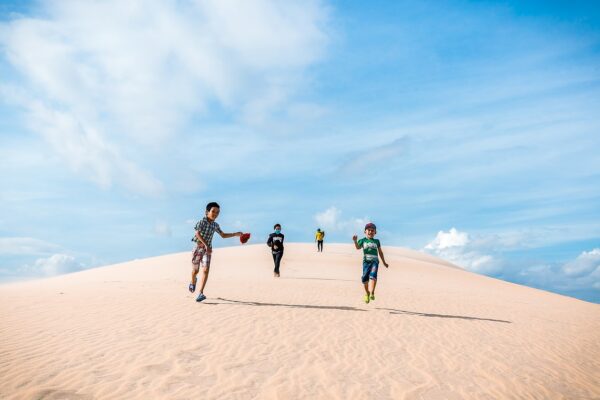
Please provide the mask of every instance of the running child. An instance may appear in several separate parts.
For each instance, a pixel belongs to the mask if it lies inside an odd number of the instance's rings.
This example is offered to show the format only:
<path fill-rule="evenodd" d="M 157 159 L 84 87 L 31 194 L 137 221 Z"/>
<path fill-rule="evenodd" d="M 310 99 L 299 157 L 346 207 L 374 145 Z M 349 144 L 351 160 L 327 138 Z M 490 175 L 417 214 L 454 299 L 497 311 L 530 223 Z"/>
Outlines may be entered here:
<path fill-rule="evenodd" d="M 274 271 L 274 276 L 279 278 L 280 274 L 280 263 L 283 256 L 284 248 L 284 234 L 281 233 L 281 225 L 277 223 L 274 226 L 274 233 L 270 234 L 267 241 L 267 245 L 271 248 L 273 258 L 275 266 Z"/>
<path fill-rule="evenodd" d="M 363 264 L 362 281 L 366 293 L 363 300 L 368 304 L 371 300 L 375 300 L 375 289 L 377 281 L 377 275 L 379 264 L 379 257 L 387 269 L 389 265 L 386 262 L 381 247 L 380 240 L 373 238 L 376 234 L 376 226 L 372 223 L 366 224 L 364 229 L 366 237 L 363 238 L 357 241 L 357 235 L 354 235 L 352 239 L 357 250 L 363 249 Z"/>
<path fill-rule="evenodd" d="M 201 302 L 207 298 L 203 293 L 209 274 L 212 252 L 212 241 L 215 231 L 223 238 L 237 237 L 242 236 L 242 232 L 229 233 L 225 233 L 221 231 L 219 224 L 215 222 L 220 212 L 220 206 L 215 201 L 207 204 L 204 218 L 195 225 L 195 235 L 192 239 L 197 245 L 192 256 L 192 278 L 188 288 L 191 293 L 195 293 L 197 279 L 197 275 L 202 265 L 202 271 L 200 289 L 196 301 Z"/>

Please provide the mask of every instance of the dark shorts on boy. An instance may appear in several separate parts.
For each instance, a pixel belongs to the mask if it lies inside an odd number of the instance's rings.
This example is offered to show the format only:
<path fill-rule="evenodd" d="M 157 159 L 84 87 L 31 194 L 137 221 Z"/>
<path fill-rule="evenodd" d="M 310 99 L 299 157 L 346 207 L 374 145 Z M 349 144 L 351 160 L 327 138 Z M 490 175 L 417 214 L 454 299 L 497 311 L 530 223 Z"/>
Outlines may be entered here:
<path fill-rule="evenodd" d="M 209 268 L 210 266 L 211 256 L 205 247 L 197 246 L 193 252 L 192 259 L 192 263 L 194 266 L 199 268 L 201 266 L 204 268 Z"/>
<path fill-rule="evenodd" d="M 377 274 L 379 263 L 379 259 L 375 259 L 370 261 L 364 260 L 363 262 L 362 283 L 367 283 L 369 279 L 377 280 Z"/>

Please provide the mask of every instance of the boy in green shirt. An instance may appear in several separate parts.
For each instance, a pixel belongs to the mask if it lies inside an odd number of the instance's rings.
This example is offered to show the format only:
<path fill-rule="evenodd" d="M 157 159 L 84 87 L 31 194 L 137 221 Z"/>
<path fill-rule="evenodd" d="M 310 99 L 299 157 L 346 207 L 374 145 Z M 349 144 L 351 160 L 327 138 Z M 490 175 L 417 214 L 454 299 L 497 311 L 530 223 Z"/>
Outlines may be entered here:
<path fill-rule="evenodd" d="M 365 225 L 365 237 L 357 241 L 357 234 L 352 238 L 356 248 L 358 250 L 362 249 L 364 254 L 363 261 L 363 266 L 362 281 L 366 293 L 364 297 L 364 302 L 369 304 L 370 300 L 375 300 L 375 290 L 377 279 L 377 272 L 379 264 L 379 256 L 387 269 L 390 266 L 386 263 L 379 239 L 374 239 L 376 232 L 376 227 L 372 222 Z"/>

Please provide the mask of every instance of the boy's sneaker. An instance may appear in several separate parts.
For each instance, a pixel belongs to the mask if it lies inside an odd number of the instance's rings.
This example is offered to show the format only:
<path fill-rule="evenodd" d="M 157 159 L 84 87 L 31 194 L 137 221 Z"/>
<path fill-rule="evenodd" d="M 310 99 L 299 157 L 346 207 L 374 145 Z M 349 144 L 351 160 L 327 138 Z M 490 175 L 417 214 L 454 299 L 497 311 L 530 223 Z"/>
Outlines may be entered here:
<path fill-rule="evenodd" d="M 370 295 L 370 299 L 371 301 L 375 300 L 375 295 L 373 294 Z"/>
<path fill-rule="evenodd" d="M 191 293 L 194 293 L 195 291 L 195 287 L 196 285 L 192 283 L 190 283 L 188 288 Z"/>
<path fill-rule="evenodd" d="M 197 296 L 196 301 L 196 302 L 200 302 L 206 299 L 206 296 L 202 293 L 201 293 Z"/>
<path fill-rule="evenodd" d="M 370 301 L 370 296 L 367 294 L 365 294 L 364 299 L 365 303 L 367 303 L 367 305 Z"/>

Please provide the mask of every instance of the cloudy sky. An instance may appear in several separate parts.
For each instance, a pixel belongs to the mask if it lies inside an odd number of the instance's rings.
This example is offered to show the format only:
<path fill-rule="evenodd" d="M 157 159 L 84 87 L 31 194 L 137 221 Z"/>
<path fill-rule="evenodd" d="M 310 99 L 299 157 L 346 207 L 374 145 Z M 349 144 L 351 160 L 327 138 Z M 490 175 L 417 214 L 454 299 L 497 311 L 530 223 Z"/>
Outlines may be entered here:
<path fill-rule="evenodd" d="M 59 274 L 139 258 L 189 250 L 194 227 L 208 201 L 218 201 L 222 207 L 219 221 L 225 231 L 252 231 L 254 244 L 264 240 L 275 222 L 281 223 L 288 242 L 311 242 L 317 226 L 327 231 L 327 242 L 346 242 L 370 220 L 376 223 L 383 246 L 404 246 L 434 254 L 475 272 L 600 303 L 600 7 L 593 2 L 573 1 L 258 1 L 73 1 L 1 2 L 0 17 L 0 280 L 6 281 Z M 215 238 L 215 246 L 234 245 L 236 240 Z"/>

